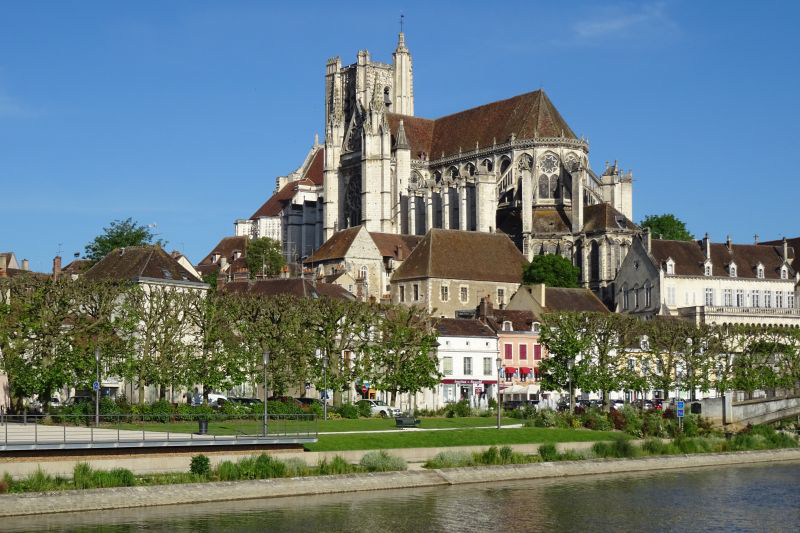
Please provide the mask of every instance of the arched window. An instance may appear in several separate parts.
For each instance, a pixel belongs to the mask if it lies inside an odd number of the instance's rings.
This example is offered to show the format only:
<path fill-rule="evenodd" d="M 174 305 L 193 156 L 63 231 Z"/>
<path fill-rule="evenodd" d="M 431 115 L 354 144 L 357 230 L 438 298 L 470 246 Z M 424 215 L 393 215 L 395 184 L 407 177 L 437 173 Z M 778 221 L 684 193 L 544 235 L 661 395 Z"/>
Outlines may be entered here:
<path fill-rule="evenodd" d="M 367 279 L 368 271 L 367 266 L 362 266 L 360 269 L 360 273 L 359 275 L 360 279 L 366 280 Z"/>
<path fill-rule="evenodd" d="M 487 158 L 488 159 L 484 159 L 481 163 L 481 165 L 485 167 L 487 171 L 491 172 L 493 169 L 493 163 L 491 159 Z"/>
<path fill-rule="evenodd" d="M 511 161 L 508 157 L 504 157 L 501 162 L 500 169 L 500 174 L 502 175 L 508 170 L 511 165 Z"/>
<path fill-rule="evenodd" d="M 459 177 L 459 171 L 457 167 L 453 166 L 451 166 L 448 170 L 448 175 L 451 179 L 455 179 Z"/>
<path fill-rule="evenodd" d="M 757 267 L 757 278 L 762 279 L 764 278 L 764 266 L 759 264 Z"/>
<path fill-rule="evenodd" d="M 729 267 L 729 273 L 730 277 L 737 277 L 737 266 L 733 263 L 731 263 Z"/>
<path fill-rule="evenodd" d="M 467 163 L 465 166 L 465 172 L 470 176 L 474 176 L 476 172 L 476 170 L 475 165 L 471 163 Z"/>
<path fill-rule="evenodd" d="M 592 281 L 599 281 L 600 277 L 600 259 L 599 246 L 596 241 L 592 241 L 590 248 L 590 252 L 591 278 Z"/>
<path fill-rule="evenodd" d="M 440 171 L 436 171 L 434 174 L 434 182 L 437 184 L 441 183 L 442 175 Z"/>
<path fill-rule="evenodd" d="M 546 175 L 542 174 L 539 178 L 539 198 L 550 198 L 549 180 Z"/>
<path fill-rule="evenodd" d="M 560 198 L 560 181 L 558 176 L 554 175 L 550 177 L 550 197 L 557 199 Z"/>

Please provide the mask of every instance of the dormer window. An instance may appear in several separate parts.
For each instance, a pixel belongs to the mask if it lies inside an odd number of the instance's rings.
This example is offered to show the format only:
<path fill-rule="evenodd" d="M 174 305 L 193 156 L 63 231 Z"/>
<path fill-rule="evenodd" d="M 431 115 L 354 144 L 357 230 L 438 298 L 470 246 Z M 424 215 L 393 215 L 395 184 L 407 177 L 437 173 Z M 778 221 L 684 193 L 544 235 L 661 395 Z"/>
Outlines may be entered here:
<path fill-rule="evenodd" d="M 642 351 L 648 351 L 650 347 L 649 343 L 649 339 L 647 335 L 645 335 L 641 337 L 640 342 L 640 347 Z"/>
<path fill-rule="evenodd" d="M 512 322 L 510 321 L 503 321 L 503 323 L 502 327 L 503 331 L 513 331 Z"/>
<path fill-rule="evenodd" d="M 705 263 L 704 268 L 704 275 L 707 276 L 712 276 L 713 274 L 713 269 L 712 265 L 710 261 L 709 261 Z"/>
<path fill-rule="evenodd" d="M 675 264 L 674 262 L 671 258 L 667 261 L 666 266 L 666 273 L 669 275 L 674 275 L 675 273 Z"/>
<path fill-rule="evenodd" d="M 212 263 L 214 263 L 218 262 L 219 258 L 220 258 L 220 254 L 216 253 L 215 252 L 212 256 Z"/>
<path fill-rule="evenodd" d="M 735 263 L 731 263 L 729 266 L 729 276 L 733 278 L 737 277 L 737 267 Z"/>
<path fill-rule="evenodd" d="M 758 279 L 764 279 L 765 275 L 765 272 L 764 267 L 762 264 L 758 264 L 756 268 L 756 274 Z"/>
<path fill-rule="evenodd" d="M 788 279 L 788 270 L 786 266 L 782 266 L 781 268 L 780 275 L 781 279 L 785 279 L 784 280 Z"/>
<path fill-rule="evenodd" d="M 536 334 L 539 334 L 540 332 L 540 323 L 538 322 L 534 322 L 532 325 L 532 332 Z"/>

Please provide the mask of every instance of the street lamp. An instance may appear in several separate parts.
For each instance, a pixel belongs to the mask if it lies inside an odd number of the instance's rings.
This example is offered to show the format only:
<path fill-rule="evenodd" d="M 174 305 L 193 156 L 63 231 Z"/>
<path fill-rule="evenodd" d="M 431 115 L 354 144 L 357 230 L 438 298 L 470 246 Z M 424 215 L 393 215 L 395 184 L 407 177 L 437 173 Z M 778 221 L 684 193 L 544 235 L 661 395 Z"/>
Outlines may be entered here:
<path fill-rule="evenodd" d="M 327 371 L 326 373 L 327 365 L 327 357 L 323 357 L 322 350 L 318 348 L 316 351 L 316 355 L 322 363 L 323 378 L 323 382 L 324 390 L 322 395 L 323 407 L 323 419 L 327 421 Z"/>
<path fill-rule="evenodd" d="M 501 373 L 503 360 L 499 356 L 496 358 L 497 378 L 497 429 L 499 430 L 501 426 L 501 404 L 500 387 Z"/>
<path fill-rule="evenodd" d="M 568 372 L 569 394 L 569 410 L 571 415 L 573 412 L 573 404 L 572 381 L 572 372 L 574 365 L 574 360 L 570 358 L 567 362 Z"/>
<path fill-rule="evenodd" d="M 97 384 L 95 392 L 96 399 L 95 406 L 95 426 L 99 426 L 99 408 L 100 386 L 99 359 L 100 361 L 100 350 L 99 346 L 95 348 L 96 371 L 96 384 Z"/>
<path fill-rule="evenodd" d="M 267 431 L 269 428 L 267 424 L 267 366 L 269 363 L 269 350 L 264 350 L 264 413 L 264 436 L 267 437 Z"/>

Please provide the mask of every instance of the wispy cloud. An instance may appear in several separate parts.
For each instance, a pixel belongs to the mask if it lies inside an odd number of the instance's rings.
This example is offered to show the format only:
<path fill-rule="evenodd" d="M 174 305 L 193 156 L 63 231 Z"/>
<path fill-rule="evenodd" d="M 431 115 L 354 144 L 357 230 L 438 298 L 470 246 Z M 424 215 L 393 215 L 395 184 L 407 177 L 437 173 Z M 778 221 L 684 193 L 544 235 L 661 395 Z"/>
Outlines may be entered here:
<path fill-rule="evenodd" d="M 656 2 L 637 5 L 627 5 L 608 6 L 583 19 L 576 22 L 572 28 L 574 38 L 582 42 L 609 39 L 627 39 L 647 36 L 652 37 L 668 34 L 674 34 L 678 29 L 677 23 L 669 16 L 666 2 Z"/>

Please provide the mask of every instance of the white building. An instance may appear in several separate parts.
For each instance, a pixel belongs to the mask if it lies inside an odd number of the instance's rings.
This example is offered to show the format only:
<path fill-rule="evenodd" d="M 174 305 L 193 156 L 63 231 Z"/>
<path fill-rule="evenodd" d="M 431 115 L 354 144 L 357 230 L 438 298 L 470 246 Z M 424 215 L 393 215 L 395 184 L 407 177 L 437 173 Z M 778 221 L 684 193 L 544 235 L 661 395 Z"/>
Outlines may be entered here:
<path fill-rule="evenodd" d="M 487 408 L 489 398 L 497 398 L 497 375 L 496 362 L 498 355 L 497 337 L 494 331 L 480 320 L 474 319 L 445 319 L 438 320 L 437 327 L 439 335 L 437 354 L 439 369 L 443 376 L 441 382 L 436 388 L 427 390 L 417 395 L 417 408 L 436 409 L 466 398 L 472 407 Z"/>
<path fill-rule="evenodd" d="M 729 239 L 724 243 L 712 243 L 707 235 L 699 241 L 680 241 L 652 239 L 648 231 L 640 238 L 635 238 L 630 252 L 625 259 L 615 282 L 617 311 L 634 314 L 647 318 L 657 315 L 681 317 L 698 323 L 737 324 L 800 325 L 800 310 L 797 305 L 797 293 L 800 276 L 794 263 L 795 252 L 784 240 L 781 245 L 733 244 Z"/>

